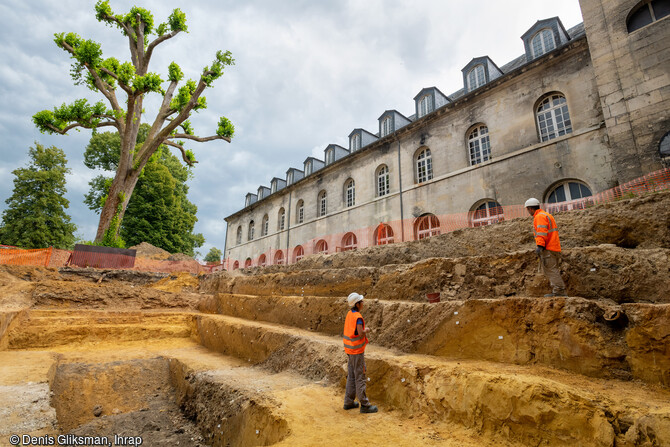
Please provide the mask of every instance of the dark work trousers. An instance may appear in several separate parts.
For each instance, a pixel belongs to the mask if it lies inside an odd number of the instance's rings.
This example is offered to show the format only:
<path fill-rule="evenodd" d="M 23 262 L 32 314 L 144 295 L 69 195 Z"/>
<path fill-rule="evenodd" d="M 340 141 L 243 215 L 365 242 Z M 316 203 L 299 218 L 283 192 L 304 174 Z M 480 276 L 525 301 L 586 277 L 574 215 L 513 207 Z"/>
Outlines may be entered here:
<path fill-rule="evenodd" d="M 344 404 L 349 405 L 353 403 L 356 397 L 362 406 L 369 406 L 370 403 L 366 395 L 366 368 L 365 364 L 364 353 L 359 354 L 348 354 L 348 372 Z"/>

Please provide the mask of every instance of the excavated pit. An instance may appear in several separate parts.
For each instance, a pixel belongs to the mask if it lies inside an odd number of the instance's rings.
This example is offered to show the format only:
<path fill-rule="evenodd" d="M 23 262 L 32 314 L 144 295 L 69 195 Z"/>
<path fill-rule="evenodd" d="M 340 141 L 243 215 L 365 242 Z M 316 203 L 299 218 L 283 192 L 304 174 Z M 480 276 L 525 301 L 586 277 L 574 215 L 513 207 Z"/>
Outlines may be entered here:
<path fill-rule="evenodd" d="M 151 359 L 139 359 L 100 364 L 67 363 L 54 366 L 50 383 L 52 397 L 51 404 L 55 410 L 61 434 L 80 436 L 105 436 L 113 441 L 115 435 L 124 434 L 132 441 L 134 437 L 140 437 L 143 445 L 206 445 L 217 446 L 272 445 L 287 435 L 287 424 L 257 397 L 222 381 L 213 380 L 205 374 L 189 372 L 188 368 L 177 359 L 160 357 Z"/>
<path fill-rule="evenodd" d="M 670 224 L 670 192 L 556 216 L 564 247 L 562 270 L 570 298 L 542 298 L 548 283 L 537 271 L 529 219 L 519 219 L 484 228 L 461 230 L 428 240 L 307 258 L 295 264 L 201 276 L 114 271 L 0 266 L 0 446 L 6 445 L 9 434 L 105 436 L 141 436 L 144 445 L 292 445 L 349 445 L 354 432 L 362 444 L 453 446 L 670 446 Z M 366 416 L 342 409 L 346 361 L 340 337 L 346 307 L 344 297 L 353 290 L 366 295 L 365 321 L 373 329 L 366 352 L 369 397 L 382 411 Z M 440 292 L 441 303 L 427 303 L 426 293 Z"/>

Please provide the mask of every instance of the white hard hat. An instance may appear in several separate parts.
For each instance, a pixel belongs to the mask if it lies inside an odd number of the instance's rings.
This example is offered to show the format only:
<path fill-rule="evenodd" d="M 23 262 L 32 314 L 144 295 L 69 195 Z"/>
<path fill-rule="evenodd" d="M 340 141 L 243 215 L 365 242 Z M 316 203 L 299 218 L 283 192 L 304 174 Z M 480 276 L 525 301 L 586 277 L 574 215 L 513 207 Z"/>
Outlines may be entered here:
<path fill-rule="evenodd" d="M 363 300 L 364 298 L 363 296 L 355 292 L 353 292 L 348 296 L 347 300 L 349 307 L 353 307 L 358 302 Z"/>
<path fill-rule="evenodd" d="M 538 199 L 534 198 L 531 198 L 526 201 L 524 206 L 527 207 L 531 207 L 540 206 L 540 203 Z"/>

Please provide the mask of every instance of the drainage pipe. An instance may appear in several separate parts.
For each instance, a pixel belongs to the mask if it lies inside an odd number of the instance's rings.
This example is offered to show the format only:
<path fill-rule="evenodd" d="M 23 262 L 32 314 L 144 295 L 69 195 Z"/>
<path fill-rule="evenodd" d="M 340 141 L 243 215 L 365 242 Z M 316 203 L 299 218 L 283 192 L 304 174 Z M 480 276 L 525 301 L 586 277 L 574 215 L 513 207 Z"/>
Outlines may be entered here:
<path fill-rule="evenodd" d="M 401 147 L 399 139 L 396 133 L 395 139 L 397 143 L 398 153 L 398 162 L 399 194 L 400 208 L 401 230 L 401 242 L 405 242 L 404 219 L 404 214 L 402 192 L 403 194 L 402 183 L 402 177 L 401 154 Z"/>

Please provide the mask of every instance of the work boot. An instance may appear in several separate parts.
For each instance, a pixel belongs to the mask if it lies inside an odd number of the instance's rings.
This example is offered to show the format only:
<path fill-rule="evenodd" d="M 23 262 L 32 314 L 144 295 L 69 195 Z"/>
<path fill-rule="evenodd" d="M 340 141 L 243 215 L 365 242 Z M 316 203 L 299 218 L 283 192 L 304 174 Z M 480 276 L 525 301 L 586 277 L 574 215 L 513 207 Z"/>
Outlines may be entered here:
<path fill-rule="evenodd" d="M 344 404 L 343 408 L 344 410 L 348 410 L 360 407 L 358 402 L 354 402 L 350 404 Z"/>
<path fill-rule="evenodd" d="M 568 297 L 567 293 L 563 292 L 561 293 L 553 293 L 545 294 L 544 297 Z"/>
<path fill-rule="evenodd" d="M 377 406 L 371 405 L 367 405 L 369 406 L 361 406 L 360 411 L 360 413 L 374 413 L 378 412 L 378 410 Z"/>

